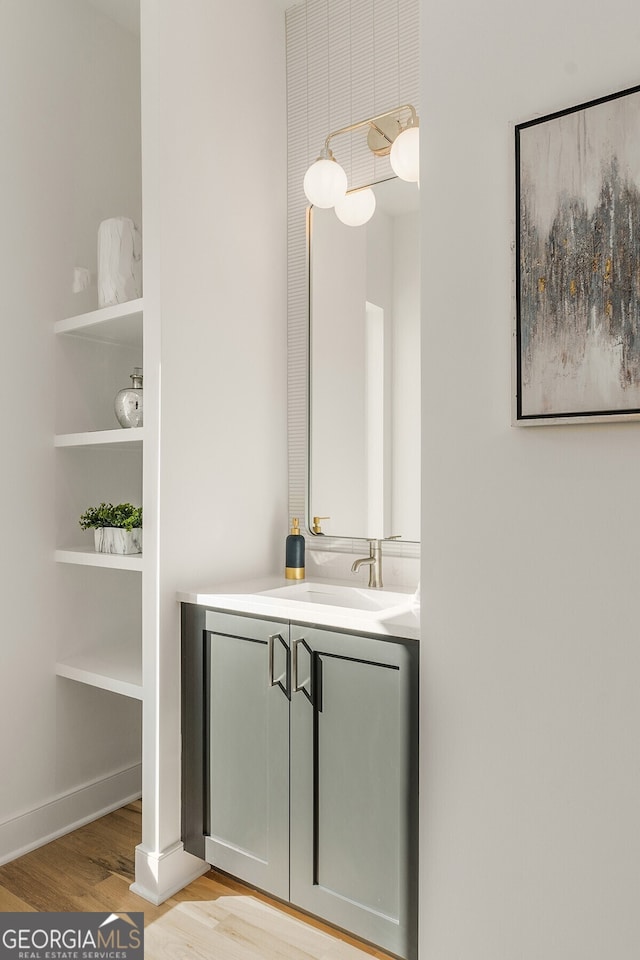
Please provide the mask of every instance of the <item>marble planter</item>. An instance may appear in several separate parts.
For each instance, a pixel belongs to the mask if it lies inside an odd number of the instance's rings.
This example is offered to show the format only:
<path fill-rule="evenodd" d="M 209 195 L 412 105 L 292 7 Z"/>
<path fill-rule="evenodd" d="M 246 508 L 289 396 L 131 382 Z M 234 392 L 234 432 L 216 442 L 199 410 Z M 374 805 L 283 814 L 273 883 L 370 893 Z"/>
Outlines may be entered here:
<path fill-rule="evenodd" d="M 138 528 L 128 531 L 122 528 L 106 527 L 94 528 L 95 552 L 124 555 L 133 554 L 140 554 L 142 550 L 142 529 Z"/>
<path fill-rule="evenodd" d="M 100 223 L 98 231 L 98 306 L 103 307 L 136 299 L 141 296 L 141 238 L 138 230 L 131 218 L 118 217 L 105 220 Z"/>

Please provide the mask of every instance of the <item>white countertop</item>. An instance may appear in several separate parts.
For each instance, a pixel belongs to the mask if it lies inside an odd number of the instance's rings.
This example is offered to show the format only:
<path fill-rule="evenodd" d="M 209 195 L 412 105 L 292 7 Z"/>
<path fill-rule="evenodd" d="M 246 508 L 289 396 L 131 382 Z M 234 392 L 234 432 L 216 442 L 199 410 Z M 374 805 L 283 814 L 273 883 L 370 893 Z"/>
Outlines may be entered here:
<path fill-rule="evenodd" d="M 420 606 L 414 602 L 414 591 L 400 588 L 389 590 L 394 604 L 383 610 L 366 610 L 342 604 L 335 606 L 324 598 L 322 602 L 306 602 L 280 596 L 272 596 L 265 593 L 303 582 L 288 580 L 283 577 L 264 577 L 256 580 L 218 585 L 201 590 L 177 592 L 178 601 L 262 617 L 280 619 L 378 636 L 420 640 Z M 381 603 L 387 591 L 367 588 L 348 581 L 309 578 L 304 581 L 310 588 L 317 587 L 318 596 L 332 587 L 348 588 L 365 600 L 368 594 L 375 595 L 375 601 Z"/>

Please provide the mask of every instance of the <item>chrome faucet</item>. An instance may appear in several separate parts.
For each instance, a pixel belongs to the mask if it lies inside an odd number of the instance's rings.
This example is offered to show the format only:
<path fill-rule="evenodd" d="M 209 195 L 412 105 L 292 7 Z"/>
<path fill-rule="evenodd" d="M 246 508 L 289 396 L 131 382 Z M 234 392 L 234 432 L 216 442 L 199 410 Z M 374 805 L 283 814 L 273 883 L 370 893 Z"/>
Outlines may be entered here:
<path fill-rule="evenodd" d="M 359 558 L 354 561 L 351 568 L 352 572 L 357 573 L 362 566 L 369 565 L 369 577 L 368 588 L 383 588 L 382 569 L 382 541 L 379 539 L 368 539 L 370 550 L 369 557 Z M 399 539 L 400 535 L 384 538 L 390 540 Z"/>

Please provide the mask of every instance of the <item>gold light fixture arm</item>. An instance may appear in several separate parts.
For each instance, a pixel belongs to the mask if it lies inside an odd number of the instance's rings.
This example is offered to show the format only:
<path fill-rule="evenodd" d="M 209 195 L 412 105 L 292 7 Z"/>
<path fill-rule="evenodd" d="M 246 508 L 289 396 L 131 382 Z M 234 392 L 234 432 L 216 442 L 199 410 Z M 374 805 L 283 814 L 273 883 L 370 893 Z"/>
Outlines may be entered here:
<path fill-rule="evenodd" d="M 390 150 L 393 142 L 400 132 L 407 127 L 416 126 L 418 122 L 416 111 L 412 104 L 404 104 L 393 109 L 339 129 L 329 134 L 326 138 L 322 156 L 331 158 L 332 154 L 329 144 L 331 140 L 336 137 L 369 126 L 371 129 L 369 137 L 369 145 L 373 152 L 379 155 L 386 155 Z M 397 116 L 404 111 L 409 111 L 409 117 L 404 128 Z M 375 132 L 380 139 L 379 143 L 372 144 L 371 132 Z M 395 118 L 395 124 L 383 124 L 379 122 L 391 118 Z"/>
<path fill-rule="evenodd" d="M 369 220 L 375 209 L 375 195 L 370 187 L 348 190 L 348 180 L 346 172 L 333 155 L 330 144 L 334 138 L 368 127 L 367 146 L 376 157 L 389 157 L 391 169 L 396 176 L 408 182 L 417 182 L 419 178 L 419 123 L 415 107 L 410 104 L 404 104 L 331 132 L 326 137 L 320 156 L 309 167 L 304 175 L 303 187 L 306 198 L 313 205 L 324 209 L 334 207 L 338 218 L 348 226 L 361 226 Z"/>

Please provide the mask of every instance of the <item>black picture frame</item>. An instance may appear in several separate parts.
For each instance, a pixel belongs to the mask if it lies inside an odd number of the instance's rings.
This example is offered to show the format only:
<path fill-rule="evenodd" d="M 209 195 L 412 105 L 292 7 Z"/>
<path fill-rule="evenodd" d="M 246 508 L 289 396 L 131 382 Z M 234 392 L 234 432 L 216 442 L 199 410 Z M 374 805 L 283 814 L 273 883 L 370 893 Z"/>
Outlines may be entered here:
<path fill-rule="evenodd" d="M 519 425 L 640 419 L 640 85 L 632 88 L 515 125 L 515 200 L 516 204 L 515 273 L 515 375 L 514 422 Z"/>

